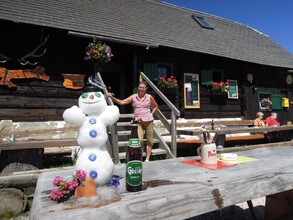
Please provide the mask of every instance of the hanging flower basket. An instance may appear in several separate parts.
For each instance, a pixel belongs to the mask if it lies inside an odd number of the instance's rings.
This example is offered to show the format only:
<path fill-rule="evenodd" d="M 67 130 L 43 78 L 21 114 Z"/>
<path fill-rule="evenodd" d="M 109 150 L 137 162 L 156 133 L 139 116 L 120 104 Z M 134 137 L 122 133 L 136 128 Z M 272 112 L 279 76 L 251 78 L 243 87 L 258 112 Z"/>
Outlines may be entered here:
<path fill-rule="evenodd" d="M 86 49 L 86 55 L 84 58 L 84 60 L 91 60 L 95 61 L 99 63 L 104 63 L 109 62 L 114 55 L 113 55 L 110 47 L 104 43 L 103 43 L 99 41 L 97 42 L 89 43 L 89 44 Z"/>

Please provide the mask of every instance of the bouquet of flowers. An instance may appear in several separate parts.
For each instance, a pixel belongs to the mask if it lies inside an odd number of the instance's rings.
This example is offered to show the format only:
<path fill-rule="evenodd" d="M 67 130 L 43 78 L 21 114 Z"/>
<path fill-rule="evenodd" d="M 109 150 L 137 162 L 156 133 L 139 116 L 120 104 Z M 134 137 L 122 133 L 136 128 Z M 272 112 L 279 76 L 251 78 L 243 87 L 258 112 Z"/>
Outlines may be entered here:
<path fill-rule="evenodd" d="M 84 58 L 84 60 L 90 60 L 92 59 L 97 61 L 101 63 L 104 63 L 109 62 L 114 55 L 112 54 L 111 49 L 109 46 L 104 43 L 100 42 L 92 42 L 94 43 L 89 43 L 89 44 L 86 49 L 86 55 Z"/>
<path fill-rule="evenodd" d="M 174 76 L 172 75 L 168 78 L 160 77 L 159 81 L 158 82 L 158 86 L 162 88 L 177 88 L 178 84 L 178 82 Z"/>
<path fill-rule="evenodd" d="M 228 93 L 229 89 L 230 91 L 230 86 L 228 82 L 212 82 L 211 85 L 212 86 L 211 91 L 219 91 L 223 93 Z"/>
<path fill-rule="evenodd" d="M 60 176 L 56 176 L 53 181 L 53 186 L 58 187 L 58 188 L 52 190 L 50 194 L 50 199 L 59 203 L 66 201 L 73 195 L 77 187 L 83 184 L 84 179 L 85 181 L 86 176 L 86 172 L 82 170 L 78 170 L 74 176 L 73 174 L 73 180 L 72 180 L 68 182 L 65 180 Z"/>

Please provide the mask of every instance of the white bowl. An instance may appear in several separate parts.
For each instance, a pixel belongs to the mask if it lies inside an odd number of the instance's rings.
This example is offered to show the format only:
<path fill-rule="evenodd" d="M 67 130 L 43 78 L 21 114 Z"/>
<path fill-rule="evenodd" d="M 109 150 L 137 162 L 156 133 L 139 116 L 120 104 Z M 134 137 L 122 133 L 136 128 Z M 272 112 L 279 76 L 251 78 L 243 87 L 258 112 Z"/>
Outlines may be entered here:
<path fill-rule="evenodd" d="M 225 160 L 237 160 L 238 156 L 237 154 L 233 153 L 222 153 L 224 154 L 220 154 L 219 157 L 220 159 Z"/>

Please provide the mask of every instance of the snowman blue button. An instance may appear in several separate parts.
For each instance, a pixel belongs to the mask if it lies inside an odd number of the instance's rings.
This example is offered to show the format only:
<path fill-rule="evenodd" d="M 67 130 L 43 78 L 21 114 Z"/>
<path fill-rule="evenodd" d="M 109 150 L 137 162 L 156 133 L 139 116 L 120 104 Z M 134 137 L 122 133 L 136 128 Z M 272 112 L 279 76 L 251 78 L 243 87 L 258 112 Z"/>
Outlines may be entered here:
<path fill-rule="evenodd" d="M 95 138 L 97 135 L 97 131 L 95 130 L 91 130 L 89 133 L 90 137 Z"/>
<path fill-rule="evenodd" d="M 93 170 L 94 171 L 91 171 L 89 175 L 90 175 L 90 177 L 94 179 L 98 176 L 97 172 Z"/>
<path fill-rule="evenodd" d="M 97 157 L 96 156 L 95 154 L 90 154 L 88 157 L 89 160 L 91 161 L 95 161 Z"/>
<path fill-rule="evenodd" d="M 96 123 L 96 119 L 94 118 L 90 118 L 89 121 L 90 124 L 95 124 Z"/>

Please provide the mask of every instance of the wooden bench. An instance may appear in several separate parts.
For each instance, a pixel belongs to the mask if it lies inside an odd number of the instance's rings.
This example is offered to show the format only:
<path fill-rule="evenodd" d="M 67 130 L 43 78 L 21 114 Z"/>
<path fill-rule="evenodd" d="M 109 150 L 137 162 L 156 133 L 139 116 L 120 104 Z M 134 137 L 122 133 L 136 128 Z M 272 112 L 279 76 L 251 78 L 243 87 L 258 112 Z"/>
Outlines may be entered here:
<path fill-rule="evenodd" d="M 218 127 L 216 126 L 222 127 L 222 126 L 226 127 L 231 126 L 237 126 L 246 127 L 253 126 L 253 121 L 255 120 L 243 120 L 238 118 L 232 119 L 226 118 L 228 119 L 209 119 L 201 121 L 195 120 L 182 121 L 178 120 L 177 122 L 177 126 L 178 128 L 183 127 L 199 127 L 203 125 L 205 125 L 210 128 L 212 127 L 212 122 L 213 124 L 213 126 Z"/>
<path fill-rule="evenodd" d="M 46 153 L 58 150 L 58 153 L 62 153 L 71 154 L 71 146 L 77 146 L 76 137 L 77 130 L 75 126 L 68 125 L 63 121 L 26 122 L 14 122 L 10 120 L 4 120 L 0 122 L 1 139 L 0 144 L 0 172 L 5 173 L 9 173 L 15 171 L 22 171 L 30 169 L 40 169 L 44 167 L 44 156 Z M 9 140 L 12 135 L 14 136 L 14 140 Z"/>
<path fill-rule="evenodd" d="M 293 127 L 293 126 L 283 125 L 282 126 L 274 127 L 239 127 L 229 126 L 225 127 L 215 130 L 209 130 L 209 132 L 214 134 L 217 133 L 220 135 L 225 135 L 226 137 L 226 141 L 229 142 L 235 142 L 235 143 L 239 142 L 239 143 L 247 141 L 259 140 L 260 142 L 266 140 L 267 140 L 268 133 L 269 134 L 273 132 L 291 132 L 288 137 L 288 135 L 282 138 L 284 139 L 279 141 L 288 141 L 292 139 L 293 137 L 292 133 Z M 202 134 L 202 130 L 200 129 L 189 129 L 187 126 L 186 129 L 181 129 L 177 131 L 178 136 L 179 135 L 185 135 L 198 136 Z M 195 144 L 199 144 L 201 140 L 195 139 L 197 140 L 180 140 L 179 138 L 178 143 Z M 233 136 L 233 134 L 243 134 L 245 135 L 241 135 Z"/>

